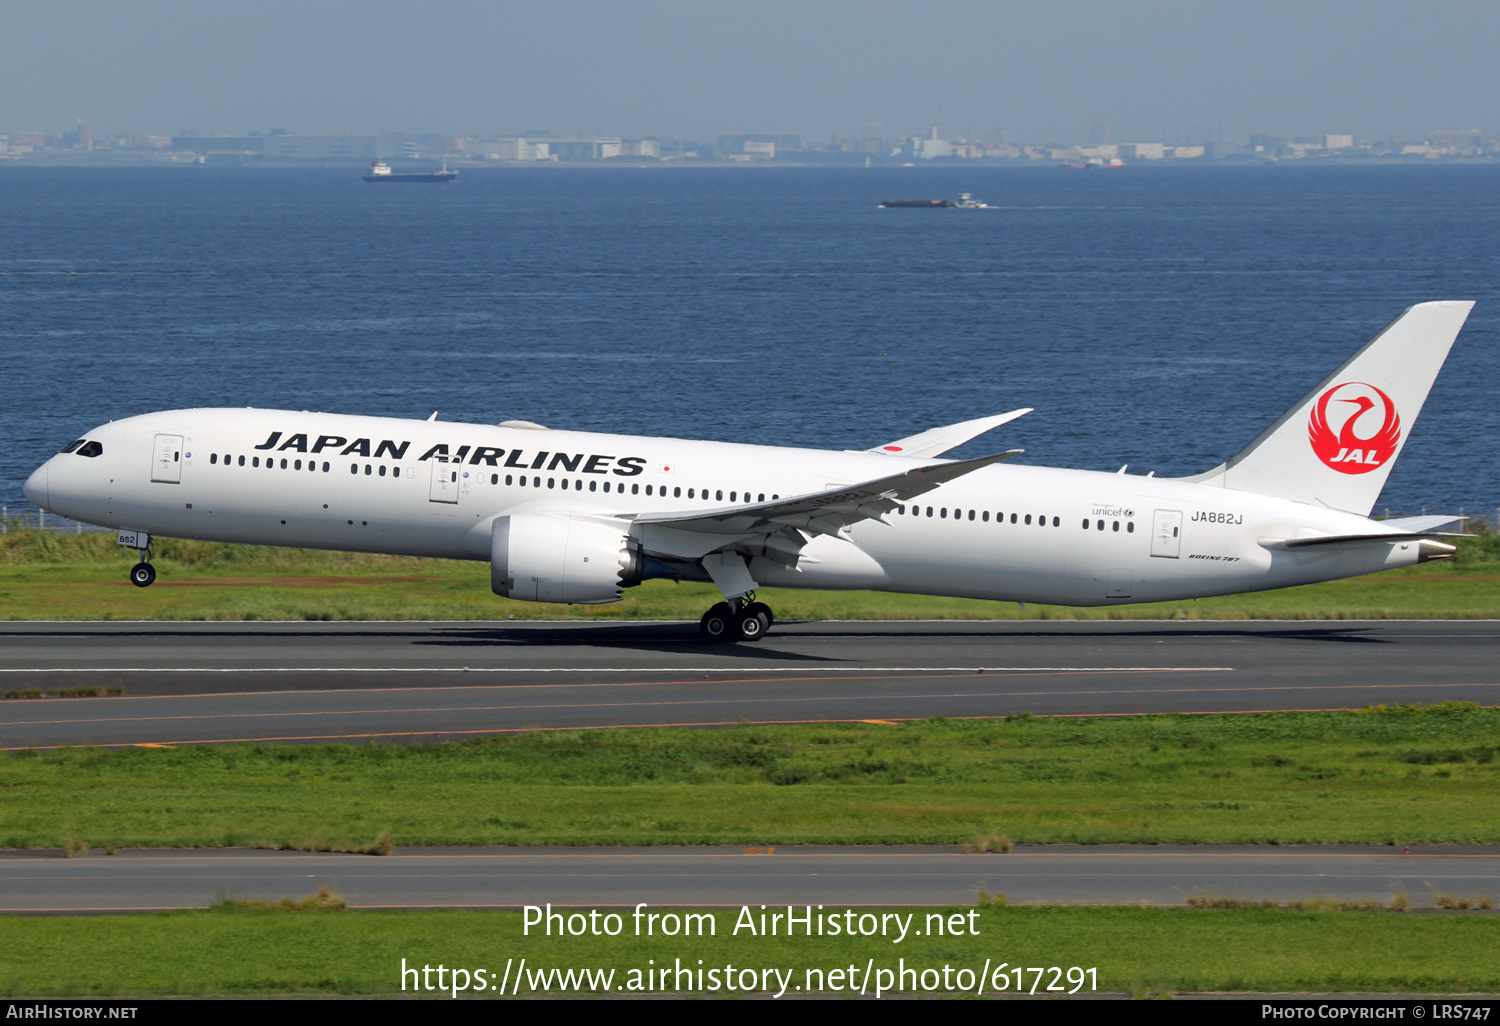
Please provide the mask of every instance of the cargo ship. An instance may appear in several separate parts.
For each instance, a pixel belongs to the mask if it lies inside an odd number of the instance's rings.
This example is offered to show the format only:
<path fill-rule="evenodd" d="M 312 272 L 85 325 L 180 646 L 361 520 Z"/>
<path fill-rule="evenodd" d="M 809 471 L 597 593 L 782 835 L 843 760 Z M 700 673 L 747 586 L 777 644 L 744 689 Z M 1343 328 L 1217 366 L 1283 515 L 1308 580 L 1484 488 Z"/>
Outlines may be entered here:
<path fill-rule="evenodd" d="M 1093 169 L 1097 168 L 1110 169 L 1120 169 L 1126 166 L 1125 162 L 1117 157 L 1110 158 L 1106 161 L 1103 157 L 1088 158 L 1084 163 L 1070 162 L 1060 163 L 1059 167 L 1069 169 Z"/>
<path fill-rule="evenodd" d="M 960 193 L 958 202 L 944 199 L 926 200 L 892 200 L 884 201 L 879 205 L 883 208 L 956 209 L 991 209 L 987 203 L 974 199 L 971 193 Z"/>
<path fill-rule="evenodd" d="M 371 164 L 370 171 L 362 176 L 364 181 L 369 182 L 436 183 L 455 183 L 458 178 L 458 171 L 448 171 L 445 160 L 441 171 L 417 173 L 394 173 L 389 165 L 381 161 L 376 161 Z"/>

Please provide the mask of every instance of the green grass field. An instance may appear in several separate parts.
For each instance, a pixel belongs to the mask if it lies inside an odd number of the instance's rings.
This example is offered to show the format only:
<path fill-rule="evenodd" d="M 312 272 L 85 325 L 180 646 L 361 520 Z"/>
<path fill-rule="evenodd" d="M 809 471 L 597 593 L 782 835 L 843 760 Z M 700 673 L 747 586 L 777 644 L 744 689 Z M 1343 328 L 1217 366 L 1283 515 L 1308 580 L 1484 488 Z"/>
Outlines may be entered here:
<path fill-rule="evenodd" d="M 950 970 L 949 981 L 972 986 L 986 964 L 1023 967 L 1022 985 L 1028 990 L 1039 977 L 1024 967 L 1060 967 L 1062 974 L 1041 974 L 1040 992 L 1051 982 L 1067 987 L 1066 969 L 1094 967 L 1099 991 L 1142 995 L 1189 991 L 1311 992 L 1492 992 L 1500 988 L 1500 966 L 1493 956 L 1500 938 L 1500 919 L 1476 913 L 1424 915 L 1414 913 L 1013 906 L 981 909 L 972 923 L 979 935 L 833 938 L 733 936 L 736 911 L 718 911 L 714 937 L 633 937 L 629 917 L 617 938 L 522 936 L 521 913 L 490 911 L 351 911 L 294 913 L 217 910 L 114 917 L 0 917 L 0 993 L 7 997 L 334 994 L 401 994 L 401 966 L 463 968 L 470 984 L 483 980 L 487 990 L 460 996 L 491 998 L 510 962 L 512 985 L 528 960 L 520 995 L 564 989 L 551 970 L 613 970 L 612 993 L 663 991 L 645 972 L 681 963 L 689 969 L 746 970 L 781 970 L 790 994 L 811 981 L 814 989 L 847 991 L 848 976 L 830 977 L 829 971 L 856 966 L 855 991 L 869 966 L 895 974 L 901 968 Z M 702 992 L 692 975 L 692 994 L 738 998 L 742 991 L 709 991 L 706 972 Z M 923 929 L 933 909 L 911 909 L 914 929 Z M 549 973 L 550 986 L 538 986 L 537 971 Z M 995 993 L 993 968 L 984 993 Z M 449 1000 L 451 992 L 421 994 Z M 923 988 L 919 976 L 905 989 Z"/>
<path fill-rule="evenodd" d="M 113 534 L 60 535 L 34 531 L 14 531 L 0 536 L 0 620 L 214 620 L 659 619 L 696 620 L 718 597 L 712 586 L 656 580 L 626 592 L 624 601 L 600 607 L 527 603 L 497 598 L 490 592 L 487 563 L 253 547 L 161 539 L 157 546 L 158 583 L 137 590 L 124 579 L 135 554 L 114 544 Z M 1455 559 L 1348 580 L 1252 594 L 1180 602 L 1081 608 L 1006 603 L 867 592 L 826 592 L 767 589 L 761 593 L 783 619 L 1282 619 L 1487 618 L 1500 616 L 1500 537 L 1489 535 L 1463 541 Z"/>
<path fill-rule="evenodd" d="M 1102 718 L 1032 718 L 839 724 L 694 730 L 652 729 L 526 733 L 431 745 L 227 745 L 158 749 L 19 751 L 0 756 L 0 847 L 260 846 L 364 851 L 387 833 L 396 845 L 963 843 L 996 830 L 1023 843 L 1500 843 L 1500 710 L 1452 704 L 1344 712 Z"/>

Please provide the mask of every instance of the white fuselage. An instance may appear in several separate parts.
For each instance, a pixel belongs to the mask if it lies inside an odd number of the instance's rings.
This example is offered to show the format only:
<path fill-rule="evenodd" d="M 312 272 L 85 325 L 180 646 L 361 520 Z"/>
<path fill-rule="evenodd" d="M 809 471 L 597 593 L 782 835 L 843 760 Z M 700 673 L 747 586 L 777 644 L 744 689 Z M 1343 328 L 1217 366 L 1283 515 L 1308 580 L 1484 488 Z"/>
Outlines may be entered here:
<path fill-rule="evenodd" d="M 650 512 L 695 512 L 860 483 L 939 461 L 875 454 L 566 431 L 251 409 L 192 409 L 142 415 L 96 428 L 85 436 L 103 449 L 98 456 L 58 453 L 27 481 L 27 495 L 41 507 L 81 521 L 166 536 L 226 542 L 482 560 L 490 559 L 490 526 L 498 515 L 563 511 L 618 518 L 627 531 L 634 515 Z M 771 587 L 858 589 L 1087 606 L 1178 599 L 1268 589 L 1359 574 L 1417 562 L 1421 546 L 1409 538 L 1284 550 L 1264 543 L 1303 536 L 1368 534 L 1381 528 L 1364 517 L 1227 488 L 1151 477 L 997 464 L 945 483 L 879 521 L 858 522 L 843 535 L 814 537 L 796 568 L 763 567 L 758 582 Z"/>

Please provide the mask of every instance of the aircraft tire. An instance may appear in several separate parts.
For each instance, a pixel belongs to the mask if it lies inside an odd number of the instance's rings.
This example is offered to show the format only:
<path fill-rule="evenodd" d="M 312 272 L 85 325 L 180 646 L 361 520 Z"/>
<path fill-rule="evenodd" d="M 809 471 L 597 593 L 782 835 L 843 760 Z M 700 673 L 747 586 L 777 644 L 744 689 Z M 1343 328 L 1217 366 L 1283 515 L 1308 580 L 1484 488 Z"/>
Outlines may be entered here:
<path fill-rule="evenodd" d="M 736 641 L 735 621 L 727 603 L 718 603 L 709 609 L 700 620 L 700 635 L 704 641 L 714 642 Z"/>
<path fill-rule="evenodd" d="M 747 608 L 747 612 L 763 614 L 765 618 L 767 629 L 774 624 L 775 620 L 774 614 L 771 608 L 767 604 L 760 602 L 753 602 Z"/>
<path fill-rule="evenodd" d="M 734 621 L 736 640 L 750 642 L 762 640 L 770 626 L 770 620 L 765 612 L 755 610 L 753 604 Z"/>
<path fill-rule="evenodd" d="M 152 564 L 141 562 L 132 567 L 129 573 L 129 578 L 132 584 L 142 588 L 150 586 L 156 578 L 156 572 Z"/>

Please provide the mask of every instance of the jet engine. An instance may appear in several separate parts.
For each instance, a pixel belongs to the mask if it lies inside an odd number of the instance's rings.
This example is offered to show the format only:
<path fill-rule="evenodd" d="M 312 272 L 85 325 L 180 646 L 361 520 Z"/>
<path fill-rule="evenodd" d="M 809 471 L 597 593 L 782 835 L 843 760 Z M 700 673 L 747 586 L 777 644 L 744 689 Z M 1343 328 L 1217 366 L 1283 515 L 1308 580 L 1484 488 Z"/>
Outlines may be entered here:
<path fill-rule="evenodd" d="M 642 555 L 630 546 L 628 532 L 616 526 L 562 514 L 521 514 L 496 517 L 491 528 L 491 589 L 501 597 L 540 602 L 599 604 L 620 600 L 621 589 L 641 582 Z"/>

